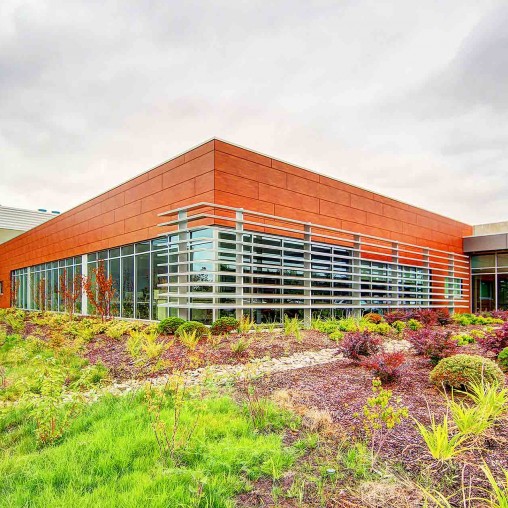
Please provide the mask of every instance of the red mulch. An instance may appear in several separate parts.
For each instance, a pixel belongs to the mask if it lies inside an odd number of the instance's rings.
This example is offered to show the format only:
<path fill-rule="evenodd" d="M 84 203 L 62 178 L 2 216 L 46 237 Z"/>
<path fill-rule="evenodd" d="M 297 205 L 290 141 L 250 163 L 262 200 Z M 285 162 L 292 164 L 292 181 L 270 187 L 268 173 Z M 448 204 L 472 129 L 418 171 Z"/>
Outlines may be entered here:
<path fill-rule="evenodd" d="M 256 382 L 260 395 L 267 396 L 279 389 L 290 391 L 295 404 L 328 411 L 340 430 L 340 434 L 356 438 L 363 438 L 361 418 L 354 413 L 361 414 L 363 406 L 372 394 L 372 374 L 344 358 L 331 363 L 274 374 Z M 464 454 L 454 461 L 452 466 L 436 466 L 436 462 L 431 457 L 411 418 L 408 418 L 393 430 L 387 433 L 379 454 L 379 459 L 388 463 L 401 465 L 406 472 L 415 478 L 422 471 L 434 478 L 436 486 L 444 473 L 454 476 L 453 484 L 449 486 L 449 495 L 459 488 L 462 473 L 466 484 L 471 480 L 474 485 L 487 487 L 484 476 L 480 469 L 484 461 L 499 475 L 501 468 L 508 469 L 508 454 L 506 448 L 508 441 L 508 427 L 506 419 L 499 423 L 487 438 L 478 444 L 478 448 Z M 432 368 L 428 361 L 408 353 L 406 372 L 400 380 L 384 386 L 392 390 L 395 398 L 400 398 L 400 404 L 408 407 L 410 416 L 426 424 L 430 422 L 429 409 L 440 423 L 445 413 L 445 397 L 429 381 L 429 374 Z M 485 495 L 478 491 L 476 495 Z"/>

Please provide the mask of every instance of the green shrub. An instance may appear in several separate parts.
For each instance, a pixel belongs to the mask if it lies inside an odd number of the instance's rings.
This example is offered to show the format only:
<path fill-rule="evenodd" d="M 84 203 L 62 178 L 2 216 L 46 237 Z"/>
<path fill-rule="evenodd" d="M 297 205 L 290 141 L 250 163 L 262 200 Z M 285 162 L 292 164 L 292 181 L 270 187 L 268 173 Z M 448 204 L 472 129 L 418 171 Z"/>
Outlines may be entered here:
<path fill-rule="evenodd" d="M 497 358 L 499 366 L 505 371 L 508 371 L 508 347 L 505 347 L 499 354 Z"/>
<path fill-rule="evenodd" d="M 337 328 L 339 331 L 346 332 L 356 332 L 360 330 L 359 324 L 358 323 L 356 319 L 352 318 L 343 318 L 345 319 L 340 319 L 337 323 Z"/>
<path fill-rule="evenodd" d="M 341 341 L 344 337 L 345 336 L 344 332 L 338 331 L 340 330 L 335 330 L 335 331 L 329 334 L 329 338 L 334 341 Z"/>
<path fill-rule="evenodd" d="M 238 330 L 239 322 L 235 317 L 222 317 L 214 321 L 211 327 L 211 333 L 214 335 L 219 335 L 224 333 L 228 333 L 234 330 Z"/>
<path fill-rule="evenodd" d="M 482 325 L 503 324 L 504 322 L 502 319 L 490 317 L 480 316 L 473 314 L 465 313 L 460 314 L 455 314 L 452 319 L 458 324 L 462 326 L 477 325 Z"/>
<path fill-rule="evenodd" d="M 466 389 L 473 383 L 477 383 L 482 380 L 488 384 L 496 384 L 503 385 L 505 380 L 503 373 L 496 363 L 479 355 L 458 354 L 453 356 L 442 359 L 430 373 L 430 380 L 437 385 L 443 385 L 451 388 Z"/>
<path fill-rule="evenodd" d="M 415 331 L 416 331 L 422 328 L 424 326 L 418 320 L 414 319 L 409 319 L 407 323 L 407 327 L 412 330 Z"/>
<path fill-rule="evenodd" d="M 206 325 L 199 322 L 193 321 L 187 321 L 182 324 L 176 329 L 175 334 L 178 338 L 184 333 L 192 333 L 196 330 L 196 336 L 200 339 L 205 336 L 209 335 L 209 330 Z"/>
<path fill-rule="evenodd" d="M 382 322 L 383 323 L 376 324 L 374 330 L 373 329 L 374 332 L 384 336 L 389 335 L 392 330 L 392 329 L 388 323 Z"/>
<path fill-rule="evenodd" d="M 170 317 L 160 321 L 158 325 L 158 329 L 159 333 L 164 334 L 174 334 L 178 328 L 186 322 L 184 319 L 177 317 Z"/>
<path fill-rule="evenodd" d="M 475 343 L 476 342 L 474 337 L 470 334 L 465 333 L 461 333 L 453 336 L 452 339 L 456 340 L 459 346 L 463 346 L 469 344 Z"/>
<path fill-rule="evenodd" d="M 72 382 L 71 388 L 79 388 L 90 389 L 93 385 L 97 385 L 107 378 L 108 374 L 108 368 L 100 361 L 93 365 L 90 365 L 82 369 L 80 377 L 73 383 Z"/>
<path fill-rule="evenodd" d="M 338 330 L 338 321 L 333 319 L 329 319 L 327 320 L 314 320 L 312 325 L 314 329 L 327 334 L 330 334 Z"/>

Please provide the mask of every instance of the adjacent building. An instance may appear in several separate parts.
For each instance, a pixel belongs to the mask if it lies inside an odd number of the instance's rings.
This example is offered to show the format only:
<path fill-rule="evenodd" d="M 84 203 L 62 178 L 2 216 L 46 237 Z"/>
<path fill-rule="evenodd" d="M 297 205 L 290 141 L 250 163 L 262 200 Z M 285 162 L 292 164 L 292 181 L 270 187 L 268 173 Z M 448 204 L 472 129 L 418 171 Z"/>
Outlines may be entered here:
<path fill-rule="evenodd" d="M 87 275 L 101 262 L 116 283 L 115 314 L 126 318 L 160 319 L 172 314 L 209 323 L 220 316 L 250 314 L 257 321 L 280 321 L 285 313 L 307 319 L 314 315 L 329 316 L 353 312 L 422 307 L 467 311 L 471 309 L 471 276 L 469 251 L 464 251 L 463 240 L 475 234 L 471 226 L 217 139 L 204 143 L 0 245 L 0 279 L 5 287 L 0 298 L 1 308 L 13 303 L 21 308 L 37 309 L 43 297 L 45 309 L 62 310 L 58 289 L 59 276 Z M 85 314 L 90 310 L 84 293 L 78 310 Z"/>
<path fill-rule="evenodd" d="M 0 244 L 5 242 L 25 232 L 50 219 L 60 212 L 49 212 L 46 210 L 41 209 L 37 210 L 29 210 L 10 207 L 0 205 Z"/>
<path fill-rule="evenodd" d="M 472 235 L 464 238 L 464 252 L 471 256 L 472 288 L 472 308 L 475 312 L 490 311 L 496 309 L 508 310 L 508 222 L 499 222 L 501 223 L 486 224 L 474 226 Z"/>

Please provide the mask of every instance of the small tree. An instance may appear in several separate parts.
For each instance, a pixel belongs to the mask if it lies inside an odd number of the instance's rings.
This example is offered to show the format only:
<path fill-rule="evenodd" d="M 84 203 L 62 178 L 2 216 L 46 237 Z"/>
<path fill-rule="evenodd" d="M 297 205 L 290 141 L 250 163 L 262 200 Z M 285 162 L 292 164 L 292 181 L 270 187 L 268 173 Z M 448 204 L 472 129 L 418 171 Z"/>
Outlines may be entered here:
<path fill-rule="evenodd" d="M 65 267 L 59 278 L 59 286 L 60 296 L 65 309 L 72 321 L 74 312 L 76 308 L 76 302 L 80 299 L 83 283 L 81 275 L 77 274 L 72 279 L 68 277 Z"/>
<path fill-rule="evenodd" d="M 46 280 L 44 277 L 39 280 L 38 285 L 37 291 L 36 302 L 38 309 L 42 311 L 43 313 L 46 309 L 47 300 L 46 297 Z"/>
<path fill-rule="evenodd" d="M 87 295 L 89 301 L 103 321 L 111 317 L 112 303 L 116 290 L 114 286 L 114 282 L 111 276 L 107 277 L 104 265 L 104 261 L 101 260 L 96 268 L 91 269 L 94 277 L 83 277 L 83 287 Z"/>
<path fill-rule="evenodd" d="M 20 283 L 19 279 L 13 277 L 12 279 L 11 286 L 11 307 L 16 307 L 18 304 L 18 298 Z"/>

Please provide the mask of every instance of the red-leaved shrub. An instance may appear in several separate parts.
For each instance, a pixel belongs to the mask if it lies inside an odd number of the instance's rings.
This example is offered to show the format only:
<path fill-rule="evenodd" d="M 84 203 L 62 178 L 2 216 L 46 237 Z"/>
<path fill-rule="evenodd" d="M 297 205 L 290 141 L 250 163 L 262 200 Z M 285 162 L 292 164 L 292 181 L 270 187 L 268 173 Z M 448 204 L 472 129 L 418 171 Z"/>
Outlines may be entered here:
<path fill-rule="evenodd" d="M 407 338 L 412 345 L 418 355 L 421 355 L 429 359 L 432 364 L 437 364 L 440 359 L 454 355 L 458 350 L 458 345 L 457 340 L 453 339 L 451 331 L 435 330 L 428 328 L 423 328 L 409 333 Z"/>
<path fill-rule="evenodd" d="M 414 318 L 420 322 L 427 326 L 433 326 L 438 324 L 438 319 L 436 311 L 429 309 L 417 309 L 414 313 Z"/>
<path fill-rule="evenodd" d="M 490 316 L 497 319 L 501 319 L 504 321 L 508 321 L 508 311 L 504 310 L 495 310 L 497 311 L 492 311 L 490 314 Z"/>
<path fill-rule="evenodd" d="M 407 312 L 400 310 L 396 310 L 384 314 L 383 316 L 386 321 L 391 325 L 392 324 L 396 321 L 402 321 L 404 322 L 408 320 L 407 313 Z"/>
<path fill-rule="evenodd" d="M 450 314 L 447 308 L 441 309 L 422 309 L 400 310 L 394 310 L 383 315 L 384 319 L 390 324 L 396 321 L 401 321 L 406 322 L 411 319 L 415 319 L 427 326 L 444 325 L 451 323 L 451 319 Z"/>
<path fill-rule="evenodd" d="M 368 357 L 363 358 L 361 362 L 361 366 L 369 370 L 383 382 L 389 382 L 399 377 L 402 373 L 405 360 L 405 355 L 401 352 L 381 352 Z"/>
<path fill-rule="evenodd" d="M 502 327 L 493 331 L 488 333 L 483 337 L 478 338 L 477 341 L 484 350 L 490 352 L 495 353 L 497 356 L 504 348 L 508 347 L 508 323 L 504 323 Z"/>
<path fill-rule="evenodd" d="M 343 356 L 358 362 L 363 357 L 369 356 L 378 352 L 382 341 L 380 337 L 368 331 L 348 333 L 342 341 L 339 349 Z"/>
<path fill-rule="evenodd" d="M 447 308 L 444 308 L 440 309 L 436 309 L 436 313 L 437 319 L 440 325 L 444 326 L 451 323 L 452 321 L 449 310 Z"/>

